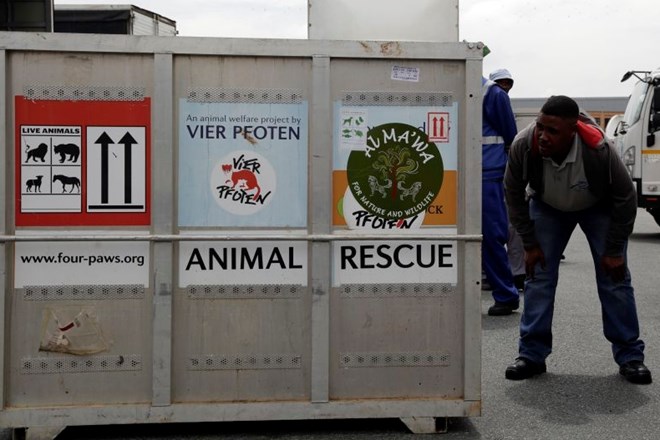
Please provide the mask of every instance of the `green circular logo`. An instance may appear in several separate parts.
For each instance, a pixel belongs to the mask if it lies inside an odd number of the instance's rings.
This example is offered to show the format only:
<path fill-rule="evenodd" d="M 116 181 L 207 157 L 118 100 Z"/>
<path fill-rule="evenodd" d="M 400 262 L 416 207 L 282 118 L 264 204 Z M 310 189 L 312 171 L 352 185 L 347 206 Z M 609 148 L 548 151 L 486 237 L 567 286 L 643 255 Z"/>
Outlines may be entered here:
<path fill-rule="evenodd" d="M 350 190 L 360 205 L 369 212 L 384 218 L 393 219 L 407 218 L 424 211 L 436 198 L 442 185 L 444 169 L 441 155 L 436 145 L 428 140 L 427 134 L 415 127 L 400 123 L 387 123 L 368 130 L 365 150 L 353 150 L 349 156 L 347 167 L 347 175 Z"/>

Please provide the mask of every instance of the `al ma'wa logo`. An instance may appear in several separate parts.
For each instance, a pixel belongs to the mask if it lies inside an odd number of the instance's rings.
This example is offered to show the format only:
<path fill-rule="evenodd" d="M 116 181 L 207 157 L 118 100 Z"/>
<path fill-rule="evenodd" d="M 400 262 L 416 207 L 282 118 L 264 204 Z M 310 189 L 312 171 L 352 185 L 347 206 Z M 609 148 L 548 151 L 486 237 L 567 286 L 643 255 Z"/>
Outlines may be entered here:
<path fill-rule="evenodd" d="M 362 150 L 355 150 L 350 153 L 347 166 L 347 175 L 350 190 L 359 204 L 371 213 L 389 219 L 408 218 L 424 211 L 437 197 L 442 184 L 444 169 L 441 155 L 436 145 L 429 141 L 426 133 L 410 125 L 399 123 L 388 123 L 370 129 L 367 134 L 366 147 Z"/>

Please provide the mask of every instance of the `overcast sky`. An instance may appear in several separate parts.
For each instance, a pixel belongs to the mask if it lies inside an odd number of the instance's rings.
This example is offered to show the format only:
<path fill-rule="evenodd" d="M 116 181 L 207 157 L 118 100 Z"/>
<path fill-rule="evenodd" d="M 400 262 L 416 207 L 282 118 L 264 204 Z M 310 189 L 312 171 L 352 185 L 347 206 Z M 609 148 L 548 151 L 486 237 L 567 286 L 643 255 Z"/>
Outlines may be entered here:
<path fill-rule="evenodd" d="M 483 41 L 492 51 L 484 60 L 484 70 L 486 74 L 496 68 L 507 67 L 516 79 L 511 97 L 544 97 L 554 94 L 564 94 L 575 97 L 598 96 L 627 96 L 634 80 L 621 84 L 621 76 L 628 70 L 652 70 L 660 67 L 660 0 L 459 0 L 459 40 Z M 179 36 L 239 37 L 256 38 L 307 38 L 307 0 L 135 0 L 131 3 L 177 21 Z M 55 4 L 126 4 L 132 1 L 98 0 L 55 0 Z M 408 4 L 414 7 L 414 0 L 407 0 Z"/>

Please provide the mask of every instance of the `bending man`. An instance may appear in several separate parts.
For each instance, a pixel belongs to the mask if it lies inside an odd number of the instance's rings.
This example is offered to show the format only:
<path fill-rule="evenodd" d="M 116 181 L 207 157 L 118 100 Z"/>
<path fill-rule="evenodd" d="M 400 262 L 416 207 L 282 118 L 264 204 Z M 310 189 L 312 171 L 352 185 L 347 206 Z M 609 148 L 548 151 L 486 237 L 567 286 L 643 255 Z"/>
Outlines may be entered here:
<path fill-rule="evenodd" d="M 615 362 L 619 365 L 619 373 L 632 383 L 647 384 L 652 382 L 651 373 L 644 364 L 644 343 L 639 337 L 639 328 L 633 289 L 626 263 L 627 240 L 632 231 L 636 214 L 636 193 L 632 182 L 622 162 L 600 129 L 588 118 L 581 116 L 576 102 L 565 96 L 552 96 L 543 106 L 536 122 L 520 132 L 512 145 L 505 177 L 505 190 L 510 219 L 523 240 L 527 278 L 524 309 L 520 324 L 519 357 L 506 370 L 505 378 L 513 380 L 525 379 L 546 372 L 545 360 L 552 350 L 551 329 L 560 258 L 574 229 L 578 224 L 588 240 L 595 265 L 597 288 L 602 307 L 604 335 L 611 344 Z"/>

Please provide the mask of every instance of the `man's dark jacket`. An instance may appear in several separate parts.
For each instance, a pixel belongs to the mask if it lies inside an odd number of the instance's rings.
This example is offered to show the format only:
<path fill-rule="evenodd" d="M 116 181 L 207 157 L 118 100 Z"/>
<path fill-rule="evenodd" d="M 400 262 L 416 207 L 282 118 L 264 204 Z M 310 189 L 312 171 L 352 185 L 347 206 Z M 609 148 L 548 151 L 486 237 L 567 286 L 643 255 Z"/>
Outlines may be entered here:
<path fill-rule="evenodd" d="M 616 153 L 610 140 L 607 139 L 600 128 L 594 125 L 586 118 L 580 118 L 577 133 L 581 138 L 585 147 L 582 150 L 584 169 L 590 191 L 599 199 L 598 204 L 610 214 L 611 221 L 606 239 L 605 256 L 621 256 L 626 242 L 633 229 L 637 208 L 635 187 L 622 161 Z M 533 222 L 530 218 L 529 211 L 527 185 L 529 184 L 531 196 L 538 197 L 543 191 L 543 160 L 538 150 L 534 122 L 518 134 L 511 146 L 504 181 L 505 193 L 510 221 L 522 238 L 525 250 L 538 246 Z"/>

